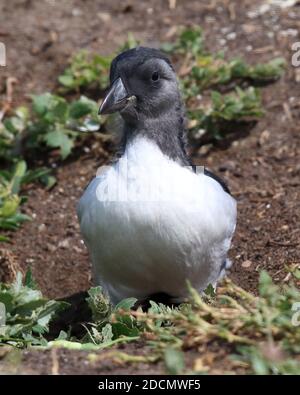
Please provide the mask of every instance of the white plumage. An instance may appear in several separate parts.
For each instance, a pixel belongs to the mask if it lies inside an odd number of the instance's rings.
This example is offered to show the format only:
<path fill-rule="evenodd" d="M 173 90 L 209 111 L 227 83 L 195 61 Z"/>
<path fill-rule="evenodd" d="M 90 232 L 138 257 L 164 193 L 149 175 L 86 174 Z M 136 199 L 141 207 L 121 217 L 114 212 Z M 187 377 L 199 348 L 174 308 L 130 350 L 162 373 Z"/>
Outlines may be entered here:
<path fill-rule="evenodd" d="M 117 162 L 102 170 L 100 174 L 93 179 L 80 200 L 78 208 L 78 214 L 83 237 L 91 256 L 96 284 L 100 284 L 109 295 L 113 303 L 132 296 L 142 299 L 156 293 L 165 293 L 173 297 L 173 301 L 179 302 L 187 296 L 186 280 L 190 281 L 193 286 L 200 291 L 204 290 L 210 283 L 215 285 L 222 273 L 236 222 L 236 202 L 214 179 L 201 173 L 196 175 L 190 168 L 184 167 L 164 155 L 157 145 L 145 137 L 138 136 L 128 143 L 124 155 Z"/>

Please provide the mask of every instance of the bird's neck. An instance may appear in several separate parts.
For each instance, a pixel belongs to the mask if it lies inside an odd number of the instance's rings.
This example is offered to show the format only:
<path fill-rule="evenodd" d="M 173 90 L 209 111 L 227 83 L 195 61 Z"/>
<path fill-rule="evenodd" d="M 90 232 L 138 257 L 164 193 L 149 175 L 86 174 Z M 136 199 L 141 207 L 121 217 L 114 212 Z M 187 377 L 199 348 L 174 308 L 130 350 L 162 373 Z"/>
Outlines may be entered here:
<path fill-rule="evenodd" d="M 184 124 L 184 114 L 178 107 L 170 110 L 168 114 L 164 114 L 155 118 L 153 117 L 139 120 L 135 125 L 131 124 L 125 121 L 121 152 L 124 152 L 127 144 L 131 143 L 135 139 L 141 137 L 147 138 L 156 144 L 164 154 L 181 165 L 184 166 L 190 166 L 191 162 L 188 156 L 186 149 L 187 141 L 186 132 Z"/>

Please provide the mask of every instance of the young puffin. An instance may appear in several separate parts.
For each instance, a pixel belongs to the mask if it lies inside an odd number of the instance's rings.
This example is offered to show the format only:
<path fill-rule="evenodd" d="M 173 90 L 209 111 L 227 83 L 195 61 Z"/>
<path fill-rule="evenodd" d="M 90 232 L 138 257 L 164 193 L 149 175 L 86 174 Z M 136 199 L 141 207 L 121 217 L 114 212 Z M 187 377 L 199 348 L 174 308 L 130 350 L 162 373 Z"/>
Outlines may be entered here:
<path fill-rule="evenodd" d="M 120 113 L 123 124 L 122 140 L 119 157 L 109 166 L 103 167 L 86 189 L 78 204 L 78 214 L 82 235 L 91 257 L 95 282 L 102 286 L 114 305 L 126 297 L 134 297 L 141 301 L 162 297 L 170 303 L 180 303 L 188 296 L 187 279 L 200 293 L 211 283 L 214 287 L 230 265 L 227 254 L 236 225 L 236 202 L 223 182 L 216 176 L 204 169 L 195 171 L 186 152 L 185 110 L 180 95 L 176 75 L 168 58 L 157 49 L 138 47 L 126 51 L 117 56 L 111 64 L 110 77 L 111 86 L 99 110 L 99 114 Z"/>

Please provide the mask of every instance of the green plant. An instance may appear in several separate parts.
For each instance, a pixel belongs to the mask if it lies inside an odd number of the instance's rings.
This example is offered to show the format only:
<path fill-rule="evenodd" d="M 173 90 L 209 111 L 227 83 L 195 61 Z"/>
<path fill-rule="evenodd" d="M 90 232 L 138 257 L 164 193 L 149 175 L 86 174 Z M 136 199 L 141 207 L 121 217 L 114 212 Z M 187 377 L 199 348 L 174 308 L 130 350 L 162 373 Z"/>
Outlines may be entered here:
<path fill-rule="evenodd" d="M 75 140 L 78 136 L 79 132 L 94 131 L 99 129 L 99 117 L 97 116 L 98 106 L 96 102 L 83 96 L 69 104 L 64 98 L 48 93 L 37 96 L 33 96 L 33 103 L 32 107 L 33 117 L 31 121 L 28 125 L 28 136 L 26 142 L 27 149 L 32 150 L 37 149 L 41 149 L 43 145 L 52 148 L 59 148 L 62 159 L 65 159 L 71 152 Z"/>
<path fill-rule="evenodd" d="M 125 299 L 113 308 L 99 286 L 91 289 L 87 301 L 92 311 L 94 319 L 92 323 L 86 323 L 87 335 L 82 339 L 68 339 L 68 335 L 63 331 L 56 340 L 47 342 L 44 337 L 51 319 L 67 305 L 62 302 L 46 301 L 37 289 L 29 271 L 26 276 L 25 285 L 21 283 L 21 274 L 11 286 L 0 284 L 0 302 L 6 306 L 6 325 L 0 329 L 0 342 L 19 346 L 36 345 L 47 347 L 64 347 L 76 350 L 98 350 L 118 344 L 143 340 L 149 347 L 147 357 L 132 355 L 115 351 L 116 357 L 128 362 L 149 362 L 164 361 L 168 372 L 172 374 L 187 372 L 215 372 L 213 364 L 207 364 L 198 357 L 193 370 L 187 370 L 184 361 L 184 350 L 203 348 L 211 355 L 211 361 L 218 357 L 219 349 L 226 350 L 226 364 L 228 371 L 233 371 L 237 368 L 249 373 L 262 374 L 300 374 L 300 361 L 297 356 L 300 351 L 300 333 L 298 328 L 292 324 L 292 307 L 295 302 L 300 300 L 300 293 L 292 283 L 280 287 L 274 284 L 267 272 L 261 272 L 259 284 L 259 297 L 255 296 L 239 287 L 227 279 L 221 284 L 216 294 L 209 289 L 202 297 L 195 289 L 189 287 L 190 293 L 189 303 L 173 308 L 152 301 L 148 312 L 143 312 L 140 308 L 132 310 L 136 303 L 134 298 Z M 92 360 L 97 360 L 97 355 L 91 355 Z"/>
<path fill-rule="evenodd" d="M 223 57 L 219 55 L 215 56 L 210 55 L 198 56 L 195 63 L 191 70 L 191 78 L 185 78 L 186 86 L 193 83 L 197 85 L 198 89 L 201 91 L 210 87 L 224 85 L 236 80 L 248 80 L 253 83 L 273 81 L 279 78 L 283 73 L 285 62 L 283 58 L 276 58 L 264 64 L 258 64 L 251 66 L 242 60 L 237 58 L 230 61 L 225 61 Z"/>
<path fill-rule="evenodd" d="M 199 135 L 207 133 L 217 139 L 223 138 L 224 123 L 235 122 L 243 120 L 256 119 L 260 117 L 264 114 L 262 107 L 260 95 L 258 90 L 251 87 L 245 90 L 236 87 L 235 92 L 225 95 L 223 95 L 216 91 L 212 91 L 210 102 L 206 107 L 195 109 L 189 111 L 189 118 L 192 120 L 189 124 L 189 129 L 192 137 L 195 138 Z"/>
<path fill-rule="evenodd" d="M 19 194 L 22 186 L 30 183 L 37 179 L 41 179 L 51 184 L 52 180 L 49 177 L 49 169 L 37 169 L 33 171 L 27 170 L 27 166 L 25 161 L 19 161 L 13 167 L 11 171 L 5 170 L 0 171 L 0 229 L 11 230 L 15 230 L 25 221 L 31 219 L 26 215 L 21 213 L 19 209 L 23 202 L 27 199 Z M 0 241 L 8 241 L 7 237 L 1 235 Z"/>
<path fill-rule="evenodd" d="M 7 344 L 19 347 L 24 347 L 30 345 L 46 345 L 47 342 L 44 336 L 49 330 L 49 322 L 56 314 L 67 306 L 67 303 L 50 300 L 43 298 L 41 292 L 37 289 L 31 275 L 31 271 L 28 271 L 25 277 L 24 285 L 22 282 L 22 276 L 19 272 L 15 281 L 12 285 L 0 284 L 0 303 L 6 308 L 0 310 L 5 311 L 4 325 L 0 325 L 0 344 Z"/>
<path fill-rule="evenodd" d="M 187 28 L 182 30 L 177 41 L 173 44 L 167 43 L 162 44 L 161 48 L 166 52 L 171 54 L 176 53 L 182 55 L 189 54 L 193 56 L 196 56 L 204 52 L 204 39 L 202 30 L 200 26 L 195 26 L 192 28 Z"/>
<path fill-rule="evenodd" d="M 196 81 L 199 89 L 203 90 L 214 85 L 221 85 L 226 84 L 236 79 L 249 79 L 256 82 L 263 81 L 273 81 L 280 77 L 283 73 L 286 61 L 282 58 L 276 58 L 264 64 L 257 64 L 253 66 L 249 65 L 240 58 L 235 58 L 229 61 L 225 61 L 223 53 L 210 54 L 206 49 L 204 45 L 205 41 L 201 27 L 196 26 L 195 27 L 182 30 L 177 40 L 174 44 L 166 43 L 162 45 L 162 49 L 172 55 L 179 55 L 185 67 L 182 74 L 188 78 L 189 82 Z"/>
<path fill-rule="evenodd" d="M 0 229 L 13 230 L 18 228 L 22 222 L 27 221 L 29 217 L 21 213 L 19 209 L 25 198 L 19 195 L 21 186 L 38 179 L 42 181 L 48 188 L 52 187 L 56 181 L 49 169 L 39 168 L 32 170 L 27 170 L 26 158 L 33 157 L 41 152 L 58 147 L 63 160 L 70 154 L 76 140 L 82 132 L 98 130 L 100 126 L 98 114 L 98 106 L 96 102 L 83 96 L 69 103 L 62 97 L 48 93 L 41 95 L 33 95 L 31 112 L 27 107 L 18 107 L 13 116 L 5 118 L 0 125 L 0 161 L 7 165 L 7 170 L 0 170 Z M 8 237 L 1 235 L 0 241 L 7 241 Z"/>
<path fill-rule="evenodd" d="M 127 39 L 124 43 L 119 49 L 117 52 L 119 53 L 125 51 L 136 47 L 141 44 L 140 43 L 139 41 L 135 39 L 134 35 L 130 32 L 129 31 L 127 38 Z"/>
<path fill-rule="evenodd" d="M 99 91 L 105 89 L 109 83 L 109 71 L 111 62 L 115 55 L 107 56 L 102 56 L 98 54 L 93 54 L 86 51 L 80 51 L 71 59 L 68 67 L 64 70 L 63 74 L 58 77 L 58 81 L 62 86 L 61 92 L 65 92 L 72 91 L 87 90 L 93 87 L 97 88 Z M 132 48 L 136 47 L 139 43 L 130 32 L 128 33 L 128 37 L 124 44 L 119 48 L 118 53 Z"/>
<path fill-rule="evenodd" d="M 72 58 L 69 67 L 66 68 L 62 75 L 59 76 L 58 79 L 60 83 L 63 87 L 63 91 L 67 91 L 78 90 L 83 87 L 88 88 L 91 84 L 95 83 L 98 87 L 102 89 L 106 87 L 108 82 L 108 73 L 110 65 L 112 58 L 108 57 L 101 56 L 97 54 L 92 55 L 85 51 L 80 51 Z"/>
<path fill-rule="evenodd" d="M 5 118 L 3 122 L 4 123 L 0 122 L 0 160 L 8 162 L 14 161 L 15 157 L 19 157 L 22 147 L 22 137 L 25 131 L 29 117 L 29 111 L 27 107 L 21 106 L 16 109 L 13 116 Z"/>
<path fill-rule="evenodd" d="M 32 95 L 32 106 L 31 113 L 23 107 L 17 109 L 14 116 L 5 119 L 0 132 L 0 160 L 9 161 L 13 161 L 17 158 L 45 150 L 47 148 L 59 148 L 62 159 L 65 159 L 71 152 L 77 137 L 83 133 L 79 132 L 97 131 L 100 126 L 98 112 L 98 104 L 94 101 L 83 96 L 73 102 L 69 103 L 62 97 L 48 93 L 40 95 Z"/>
<path fill-rule="evenodd" d="M 93 322 L 89 324 L 89 329 L 87 326 L 87 336 L 84 338 L 96 344 L 109 344 L 113 341 L 123 337 L 129 338 L 133 337 L 135 338 L 139 336 L 139 329 L 136 325 L 136 320 L 130 315 L 130 309 L 133 307 L 137 300 L 134 298 L 125 299 L 114 307 L 111 306 L 109 300 L 103 295 L 101 286 L 89 289 L 89 296 L 87 300 L 88 303 L 93 315 Z M 124 312 L 128 312 L 125 315 Z"/>
<path fill-rule="evenodd" d="M 253 84 L 270 82 L 276 80 L 283 74 L 286 61 L 282 58 L 276 58 L 264 64 L 249 65 L 241 59 L 237 58 L 227 61 L 222 53 L 210 54 L 204 47 L 204 37 L 200 27 L 183 29 L 174 45 L 164 44 L 161 48 L 170 53 L 180 63 L 179 68 L 180 83 L 184 99 L 187 106 L 190 123 L 191 134 L 194 139 L 199 139 L 206 135 L 216 138 L 223 138 L 228 128 L 228 123 L 233 122 L 246 121 L 250 118 L 257 119 L 263 115 L 263 106 L 260 99 L 259 90 L 250 86 L 241 88 L 241 84 Z M 206 90 L 212 89 L 210 103 L 205 107 L 200 99 Z M 226 90 L 234 90 L 234 94 L 224 94 L 219 91 L 226 86 Z"/>
<path fill-rule="evenodd" d="M 98 104 L 84 96 L 69 103 L 62 97 L 48 93 L 41 95 L 33 95 L 31 111 L 23 106 L 16 109 L 13 115 L 4 119 L 0 124 L 0 161 L 6 165 L 6 169 L 0 171 L 0 229 L 9 230 L 15 230 L 25 221 L 30 218 L 20 212 L 20 207 L 26 199 L 20 195 L 21 187 L 39 179 L 49 188 L 55 184 L 56 180 L 50 173 L 50 169 L 40 168 L 28 171 L 25 159 L 34 157 L 41 152 L 46 152 L 50 149 L 59 148 L 63 160 L 71 153 L 75 141 L 82 132 L 98 130 L 100 126 L 98 114 Z M 0 235 L 0 241 L 8 241 L 8 236 Z"/>
<path fill-rule="evenodd" d="M 245 372 L 260 374 L 275 374 L 300 373 L 300 361 L 296 357 L 299 352 L 300 331 L 291 323 L 293 302 L 300 300 L 300 292 L 292 284 L 281 287 L 274 284 L 267 272 L 261 272 L 259 284 L 259 298 L 247 292 L 227 279 L 223 283 L 216 294 L 209 288 L 202 297 L 190 286 L 190 302 L 174 308 L 152 302 L 148 312 L 143 312 L 140 308 L 129 311 L 136 303 L 136 299 L 126 299 L 113 309 L 99 287 L 91 289 L 88 301 L 96 319 L 87 330 L 87 335 L 82 346 L 76 346 L 76 342 L 54 342 L 53 345 L 63 345 L 70 348 L 93 349 L 109 347 L 120 342 L 126 342 L 144 339 L 150 348 L 147 358 L 124 354 L 115 356 L 129 362 L 154 362 L 164 360 L 168 373 L 175 374 L 187 371 L 184 363 L 183 352 L 186 348 L 196 350 L 201 346 L 216 358 L 220 349 L 227 350 L 226 362 L 229 372 L 241 367 Z M 194 372 L 202 366 L 201 372 L 214 371 L 214 367 L 205 365 L 198 357 Z M 214 352 L 210 350 L 210 344 L 217 344 Z"/>

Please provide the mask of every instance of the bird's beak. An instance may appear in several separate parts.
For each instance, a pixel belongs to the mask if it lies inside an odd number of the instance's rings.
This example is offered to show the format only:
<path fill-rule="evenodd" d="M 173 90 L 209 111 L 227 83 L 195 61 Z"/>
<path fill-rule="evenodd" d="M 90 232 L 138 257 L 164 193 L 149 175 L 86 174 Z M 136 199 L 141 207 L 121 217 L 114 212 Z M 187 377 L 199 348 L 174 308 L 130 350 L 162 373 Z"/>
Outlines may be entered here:
<path fill-rule="evenodd" d="M 121 78 L 119 77 L 112 85 L 109 90 L 102 103 L 99 109 L 98 114 L 110 114 L 115 112 L 120 111 L 127 105 L 131 98 L 126 89 L 123 83 Z"/>

